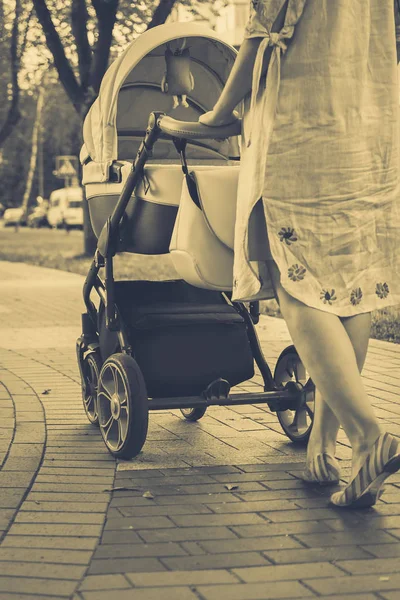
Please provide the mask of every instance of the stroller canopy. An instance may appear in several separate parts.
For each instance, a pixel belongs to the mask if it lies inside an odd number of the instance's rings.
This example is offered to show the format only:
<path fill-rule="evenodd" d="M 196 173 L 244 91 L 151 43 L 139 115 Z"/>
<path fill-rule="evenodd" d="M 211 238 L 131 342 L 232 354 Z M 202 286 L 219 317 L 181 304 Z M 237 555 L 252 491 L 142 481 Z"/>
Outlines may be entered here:
<path fill-rule="evenodd" d="M 108 181 L 109 166 L 117 159 L 132 159 L 145 132 L 150 111 L 162 111 L 177 119 L 188 121 L 197 121 L 200 114 L 212 109 L 229 75 L 236 56 L 236 50 L 227 44 L 214 32 L 206 27 L 193 23 L 172 23 L 154 28 L 144 33 L 131 43 L 127 48 L 109 68 L 103 79 L 98 97 L 92 106 L 85 120 L 83 132 L 84 144 L 81 154 L 81 163 L 92 161 L 98 164 L 101 181 Z M 189 158 L 210 159 L 226 159 L 239 156 L 237 137 L 228 141 L 205 140 L 190 143 L 187 154 Z M 177 156 L 171 140 L 164 139 L 155 146 L 154 159 L 167 160 Z M 179 59 L 172 58 L 168 67 L 168 60 L 172 56 Z M 181 55 L 186 57 L 180 62 Z"/>

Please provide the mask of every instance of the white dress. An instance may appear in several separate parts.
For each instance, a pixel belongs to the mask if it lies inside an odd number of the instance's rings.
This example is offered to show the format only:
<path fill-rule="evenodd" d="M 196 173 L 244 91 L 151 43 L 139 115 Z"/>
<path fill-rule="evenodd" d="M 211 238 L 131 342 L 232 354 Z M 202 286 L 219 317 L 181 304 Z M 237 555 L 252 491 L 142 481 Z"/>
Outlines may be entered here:
<path fill-rule="evenodd" d="M 278 33 L 271 33 L 271 28 L 286 0 L 252 0 L 250 21 L 246 29 L 246 37 L 263 37 L 254 68 L 252 98 L 246 104 L 235 238 L 234 300 L 254 300 L 274 297 L 271 283 L 260 265 L 272 257 L 280 271 L 282 285 L 287 292 L 307 305 L 342 316 L 348 316 L 400 303 L 400 191 L 399 168 L 399 95 L 396 52 L 396 36 L 397 0 L 289 0 L 284 28 Z M 260 75 L 263 55 L 268 44 L 274 47 L 266 79 Z"/>

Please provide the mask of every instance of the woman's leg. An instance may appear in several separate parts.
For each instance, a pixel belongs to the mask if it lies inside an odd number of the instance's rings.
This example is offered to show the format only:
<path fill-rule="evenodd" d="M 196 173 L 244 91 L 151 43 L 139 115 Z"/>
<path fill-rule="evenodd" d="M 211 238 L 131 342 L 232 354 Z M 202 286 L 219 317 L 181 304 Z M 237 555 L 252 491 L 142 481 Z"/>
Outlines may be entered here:
<path fill-rule="evenodd" d="M 380 434 L 379 425 L 362 383 L 352 342 L 341 320 L 335 315 L 309 307 L 289 295 L 280 284 L 280 275 L 276 264 L 270 261 L 268 265 L 282 312 L 292 338 L 300 357 L 325 401 L 343 427 L 350 441 L 353 452 L 352 462 L 353 474 L 356 474 L 363 463 L 372 445 Z"/>
<path fill-rule="evenodd" d="M 323 398 L 319 390 L 317 388 L 315 398 L 315 410 L 313 427 L 307 449 L 307 463 L 310 463 L 315 455 L 326 452 L 334 457 L 337 435 L 339 428 L 339 422 L 335 415 Z M 359 372 L 361 373 L 365 360 L 367 352 L 370 333 L 371 321 L 371 313 L 365 313 L 350 317 L 340 318 L 341 322 L 346 330 L 352 344 L 356 357 Z"/>

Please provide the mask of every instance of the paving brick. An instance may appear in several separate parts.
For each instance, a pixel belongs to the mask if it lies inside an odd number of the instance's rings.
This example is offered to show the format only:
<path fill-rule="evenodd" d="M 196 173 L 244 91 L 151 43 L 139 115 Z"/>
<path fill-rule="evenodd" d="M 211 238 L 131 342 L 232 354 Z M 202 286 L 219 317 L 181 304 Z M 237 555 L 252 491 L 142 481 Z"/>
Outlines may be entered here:
<path fill-rule="evenodd" d="M 98 574 L 96 575 L 89 575 L 85 577 L 85 578 L 79 587 L 79 590 L 83 591 L 90 590 L 106 590 L 129 589 L 131 588 L 131 586 L 127 579 L 122 575 L 118 574 L 114 574 L 102 575 Z"/>
<path fill-rule="evenodd" d="M 135 544 L 142 543 L 143 541 L 136 532 L 130 530 L 124 531 L 105 531 L 102 536 L 101 543 L 104 544 Z"/>
<path fill-rule="evenodd" d="M 288 500 L 278 500 L 265 502 L 264 501 L 252 502 L 243 501 L 239 503 L 221 504 L 213 504 L 208 507 L 213 511 L 219 514 L 233 513 L 262 512 L 268 518 L 268 512 L 280 510 L 282 511 L 291 510 L 297 510 L 298 507 L 296 502 Z"/>
<path fill-rule="evenodd" d="M 220 493 L 226 495 L 233 493 L 226 489 L 223 484 L 217 483 L 213 484 L 209 484 L 205 486 L 189 485 L 184 485 L 178 486 L 181 493 L 183 494 Z M 258 482 L 245 482 L 240 484 L 239 489 L 234 489 L 235 493 L 239 493 L 239 490 L 243 492 L 246 491 L 261 491 L 265 488 Z M 176 494 L 176 492 L 172 487 L 154 486 L 155 493 Z"/>
<path fill-rule="evenodd" d="M 282 499 L 287 500 L 300 499 L 304 498 L 315 497 L 315 492 L 310 488 L 304 488 L 281 490 L 268 490 L 257 492 L 243 492 L 240 490 L 234 490 L 239 499 L 250 502 L 257 501 L 263 501 L 268 502 Z M 328 496 L 327 498 L 327 504 L 328 502 Z"/>
<path fill-rule="evenodd" d="M 361 547 L 364 550 L 373 556 L 379 558 L 389 558 L 400 557 L 400 544 L 369 544 Z"/>
<path fill-rule="evenodd" d="M 48 493 L 55 493 L 59 494 L 63 492 L 70 494 L 73 493 L 77 493 L 88 494 L 93 495 L 101 493 L 108 487 L 103 484 L 90 484 L 56 483 L 58 482 L 48 483 L 39 483 L 35 482 L 31 489 L 32 493 L 37 493 L 41 494 Z"/>
<path fill-rule="evenodd" d="M 172 515 L 170 520 L 180 527 L 197 526 L 201 527 L 208 526 L 224 526 L 261 524 L 265 524 L 266 520 L 256 514 L 248 512 L 249 513 L 204 515 Z"/>
<path fill-rule="evenodd" d="M 0 489 L 9 488 L 21 488 L 26 489 L 30 484 L 32 479 L 33 473 L 29 472 L 8 472 L 2 471 L 0 474 Z"/>
<path fill-rule="evenodd" d="M 237 539 L 237 537 L 231 530 L 226 527 L 205 527 L 201 528 L 191 527 L 180 528 L 157 530 L 139 530 L 139 534 L 147 543 L 167 541 L 198 541 L 210 539 Z"/>
<path fill-rule="evenodd" d="M 288 461 L 283 464 L 257 464 L 237 465 L 239 469 L 246 473 L 264 471 L 290 471 L 291 469 L 295 469 L 299 467 L 299 463 L 304 462 L 301 460 L 298 462 L 292 462 Z"/>
<path fill-rule="evenodd" d="M 294 564 L 289 567 L 286 565 L 275 565 L 247 568 L 239 568 L 233 569 L 233 573 L 237 575 L 239 579 L 247 583 L 294 580 L 310 578 L 331 577 L 349 577 L 346 573 L 337 568 L 333 565 L 327 562 L 313 563 Z"/>
<path fill-rule="evenodd" d="M 0 592 L 11 594 L 24 594 L 24 593 L 32 595 L 36 594 L 41 598 L 46 598 L 51 595 L 67 598 L 73 593 L 77 583 L 74 581 L 26 577 L 18 577 L 0 576 Z M 11 600 L 11 596 L 6 599 Z"/>
<path fill-rule="evenodd" d="M 88 564 L 92 555 L 91 551 L 45 549 L 40 549 L 34 552 L 32 548 L 12 548 L 0 547 L 0 562 L 7 561 L 40 562 L 82 565 Z"/>
<path fill-rule="evenodd" d="M 385 600 L 398 600 L 400 596 L 400 589 L 397 589 L 399 590 L 388 592 L 382 593 L 381 591 L 380 596 L 380 597 Z"/>
<path fill-rule="evenodd" d="M 100 494 L 96 493 L 91 494 L 73 493 L 62 493 L 50 492 L 44 493 L 31 491 L 29 494 L 27 499 L 30 501 L 49 502 L 83 502 L 89 505 L 93 502 L 94 503 L 107 501 L 109 497 L 109 493 L 104 493 Z"/>
<path fill-rule="evenodd" d="M 304 578 L 303 582 L 317 594 L 325 595 L 329 595 L 334 589 L 337 594 L 348 594 L 364 592 L 369 593 L 382 590 L 400 590 L 400 574 L 391 574 L 386 577 L 384 572 L 380 574 L 364 575 L 355 575 L 346 577 L 334 578 L 329 577 L 321 579 L 312 579 Z"/>
<path fill-rule="evenodd" d="M 167 558 L 163 558 L 163 562 L 170 570 L 189 570 L 212 569 L 242 567 L 265 565 L 270 562 L 259 553 L 253 552 L 235 552 L 237 553 L 216 554 L 212 555 Z"/>
<path fill-rule="evenodd" d="M 331 531 L 327 525 L 328 524 L 310 521 L 304 522 L 274 523 L 266 523 L 263 525 L 247 525 L 232 527 L 232 531 L 242 538 L 253 537 L 261 537 L 278 535 L 309 534 L 320 534 L 321 538 L 327 539 L 326 533 Z"/>
<path fill-rule="evenodd" d="M 101 482 L 105 479 L 113 481 L 114 479 L 114 472 L 107 468 L 105 469 L 99 467 L 94 470 L 86 468 L 62 468 L 44 467 L 42 464 L 40 471 L 40 476 L 43 477 L 47 475 L 54 475 L 58 476 L 62 474 L 64 476 L 84 476 L 92 478 L 99 478 L 100 482 Z"/>
<path fill-rule="evenodd" d="M 304 548 L 299 545 L 296 549 L 286 549 L 272 550 L 265 549 L 265 555 L 273 562 L 279 564 L 288 564 L 314 562 L 322 562 L 337 561 L 341 559 L 364 559 L 371 558 L 370 554 L 358 546 L 339 546 L 319 548 Z M 386 547 L 393 547 L 387 543 Z"/>
<path fill-rule="evenodd" d="M 396 573 L 399 569 L 399 562 L 397 558 L 375 558 L 371 558 L 364 560 L 339 560 L 335 563 L 344 570 L 353 575 L 379 573 L 377 574 L 387 573 Z"/>
<path fill-rule="evenodd" d="M 98 546 L 94 555 L 94 559 L 108 559 L 148 557 L 181 556 L 187 556 L 185 550 L 179 545 L 172 542 L 162 543 L 146 544 L 142 543 L 126 544 L 102 544 Z"/>
<path fill-rule="evenodd" d="M 206 555 L 206 551 L 201 547 L 199 543 L 192 541 L 194 542 L 182 542 L 178 545 L 184 550 L 184 552 L 192 556 Z"/>
<path fill-rule="evenodd" d="M 11 488 L 1 489 L 0 487 L 0 508 L 11 508 L 16 509 L 24 497 L 25 492 L 25 488 L 18 488 L 14 489 L 10 487 Z"/>
<path fill-rule="evenodd" d="M 332 519 L 336 516 L 335 511 L 331 508 L 302 509 L 298 508 L 296 510 L 292 510 L 280 511 L 281 510 L 274 511 L 262 512 L 261 514 L 266 516 L 270 520 L 277 523 L 290 522 L 330 519 Z"/>
<path fill-rule="evenodd" d="M 105 531 L 132 529 L 150 529 L 173 528 L 174 524 L 171 520 L 164 516 L 155 516 L 148 519 L 144 517 L 123 517 L 108 519 L 105 526 Z"/>
<path fill-rule="evenodd" d="M 132 590 L 120 590 L 112 593 L 112 595 L 114 600 L 132 600 L 133 593 L 135 600 L 160 600 L 160 587 L 156 588 L 145 588 Z M 198 596 L 188 587 L 171 587 L 167 590 L 163 590 L 162 595 L 163 599 L 168 600 L 198 600 Z M 81 593 L 84 600 L 110 600 L 110 591 L 85 591 Z"/>
<path fill-rule="evenodd" d="M 48 523 L 69 524 L 67 523 L 76 524 L 103 524 L 104 518 L 104 513 L 91 513 L 65 512 L 61 510 L 56 512 L 44 511 L 35 511 L 31 512 L 25 511 L 19 511 L 19 512 L 15 519 L 15 523 L 43 523 L 50 524 Z"/>
<path fill-rule="evenodd" d="M 283 536 L 275 536 L 258 538 L 223 540 L 201 541 L 201 546 L 208 552 L 212 554 L 225 553 L 252 551 L 263 551 L 281 549 L 292 549 L 296 548 L 301 549 L 302 547 L 299 543 L 290 537 L 282 535 Z M 294 554 L 297 551 L 293 550 Z"/>
<path fill-rule="evenodd" d="M 131 481 L 134 486 L 139 486 L 147 488 L 149 487 L 161 485 L 172 486 L 201 485 L 215 484 L 216 480 L 208 475 L 199 475 L 163 476 L 161 480 L 160 477 L 147 477 L 138 478 L 131 472 Z M 126 477 L 120 477 L 120 473 L 117 471 L 116 478 L 116 485 L 122 485 L 126 484 Z"/>
<path fill-rule="evenodd" d="M 59 524 L 33 523 L 27 524 L 23 523 L 14 523 L 10 529 L 10 534 L 15 535 L 30 536 L 28 535 L 53 536 L 68 536 L 77 537 L 81 536 L 92 537 L 98 537 L 101 533 L 101 525 Z"/>
<path fill-rule="evenodd" d="M 5 561 L 0 563 L 0 572 L 2 577 L 6 576 L 15 577 L 36 577 L 52 579 L 74 579 L 78 580 L 83 577 L 86 570 L 86 565 L 55 564 L 54 562 L 9 562 Z"/>
<path fill-rule="evenodd" d="M 153 573 L 126 573 L 126 577 L 134 586 L 140 588 L 144 587 L 169 586 L 178 586 L 213 584 L 221 584 L 238 583 L 237 578 L 226 570 L 183 571 L 165 572 L 155 574 Z"/>
<path fill-rule="evenodd" d="M 93 575 L 98 573 L 101 574 L 109 574 L 131 572 L 154 572 L 166 570 L 165 566 L 156 558 L 152 557 L 148 557 L 144 558 L 123 558 L 103 560 L 92 560 L 89 569 L 88 574 Z"/>
<path fill-rule="evenodd" d="M 107 502 L 91 503 L 84 503 L 80 502 L 76 503 L 70 502 L 57 502 L 31 501 L 27 500 L 20 506 L 19 512 L 24 511 L 32 512 L 33 511 L 48 512 L 58 511 L 62 512 L 83 513 L 105 513 L 107 509 L 108 504 Z"/>
<path fill-rule="evenodd" d="M 290 581 L 292 582 L 272 582 L 265 586 L 265 583 L 247 584 L 236 584 L 205 586 L 198 586 L 197 590 L 205 600 L 220 600 L 226 598 L 230 600 L 264 600 L 288 598 L 301 598 L 316 597 L 313 593 L 299 582 Z"/>
<path fill-rule="evenodd" d="M 100 476 L 93 477 L 91 473 L 84 475 L 47 475 L 49 474 L 39 472 L 36 478 L 36 483 L 44 483 L 67 484 L 87 484 L 92 482 L 96 487 L 97 485 L 101 486 L 101 492 L 105 488 L 111 488 L 113 483 L 113 474 L 107 477 L 98 477 Z"/>
<path fill-rule="evenodd" d="M 1 549 L 8 548 L 28 548 L 51 549 L 82 550 L 94 550 L 98 542 L 97 537 L 87 538 L 89 537 L 75 537 L 37 536 L 33 536 L 11 535 L 9 532 L 2 542 Z"/>
<path fill-rule="evenodd" d="M 13 443 L 12 447 L 12 451 L 9 453 L 14 457 L 22 457 L 36 455 L 41 456 L 43 449 L 43 444 L 21 444 Z"/>
<path fill-rule="evenodd" d="M 399 540 L 397 540 L 386 532 L 377 530 L 365 531 L 337 532 L 339 533 L 333 532 L 328 535 L 320 533 L 311 534 L 304 534 L 300 532 L 295 537 L 306 546 L 311 547 L 339 546 L 344 545 L 363 545 L 371 543 L 395 543 Z"/>
<path fill-rule="evenodd" d="M 28 423 L 19 423 L 16 429 L 14 438 L 13 443 L 21 443 L 24 441 L 30 443 L 38 444 L 39 443 L 44 444 L 46 435 L 44 427 L 44 424 L 40 423 Z"/>
<path fill-rule="evenodd" d="M 165 506 L 149 505 L 149 502 L 147 506 L 139 507 L 122 507 L 118 509 L 120 515 L 126 517 L 135 516 L 139 517 L 150 516 L 193 515 L 206 514 L 211 514 L 211 509 L 201 504 L 187 505 L 171 505 Z M 114 509 L 110 508 L 108 514 Z"/>
<path fill-rule="evenodd" d="M 205 503 L 209 504 L 226 502 L 229 503 L 233 502 L 237 503 L 241 500 L 231 493 L 227 494 L 209 494 L 185 495 L 157 496 L 155 493 L 154 504 L 163 505 L 167 505 L 200 504 Z M 141 497 L 129 497 L 113 498 L 111 502 L 111 507 L 136 506 L 147 506 L 154 503 L 153 502 Z"/>
<path fill-rule="evenodd" d="M 12 597 L 9 593 L 0 593 L 0 600 L 37 600 L 41 599 L 38 595 L 26 594 L 25 593 L 21 594 L 17 593 L 17 594 L 12 593 Z M 48 600 L 62 600 L 65 596 L 46 595 L 43 599 Z M 82 600 L 80 599 L 72 599 L 75 600 Z"/>

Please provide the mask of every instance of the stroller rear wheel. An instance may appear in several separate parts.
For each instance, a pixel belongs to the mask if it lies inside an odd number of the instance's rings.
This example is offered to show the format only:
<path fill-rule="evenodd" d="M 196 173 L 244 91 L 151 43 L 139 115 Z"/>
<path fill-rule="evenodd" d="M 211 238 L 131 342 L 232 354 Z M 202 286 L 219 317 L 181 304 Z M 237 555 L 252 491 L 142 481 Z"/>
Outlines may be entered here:
<path fill-rule="evenodd" d="M 185 418 L 186 420 L 191 421 L 197 421 L 203 417 L 206 412 L 207 409 L 202 407 L 199 407 L 195 408 L 186 408 L 180 409 L 182 414 Z"/>
<path fill-rule="evenodd" d="M 118 353 L 110 356 L 105 362 L 100 373 L 97 399 L 99 426 L 104 441 L 108 449 L 113 456 L 127 459 L 132 458 L 138 454 L 142 448 L 146 439 L 148 424 L 148 398 L 144 379 L 139 367 L 134 359 L 129 355 Z"/>
<path fill-rule="evenodd" d="M 292 345 L 283 350 L 277 361 L 274 374 L 274 380 L 277 385 L 282 385 L 290 381 L 301 383 L 304 387 L 307 382 L 310 387 L 310 391 L 307 395 L 307 400 L 294 410 L 285 410 L 276 412 L 278 419 L 285 433 L 294 443 L 307 444 L 311 432 L 314 416 L 315 388 L 310 385 L 311 380 L 294 346 Z"/>
<path fill-rule="evenodd" d="M 85 383 L 85 388 L 82 395 L 85 412 L 89 421 L 94 425 L 98 425 L 97 400 L 97 396 L 99 377 L 102 365 L 102 362 L 98 353 L 96 352 L 91 352 L 83 358 L 82 368 L 82 372 Z"/>

